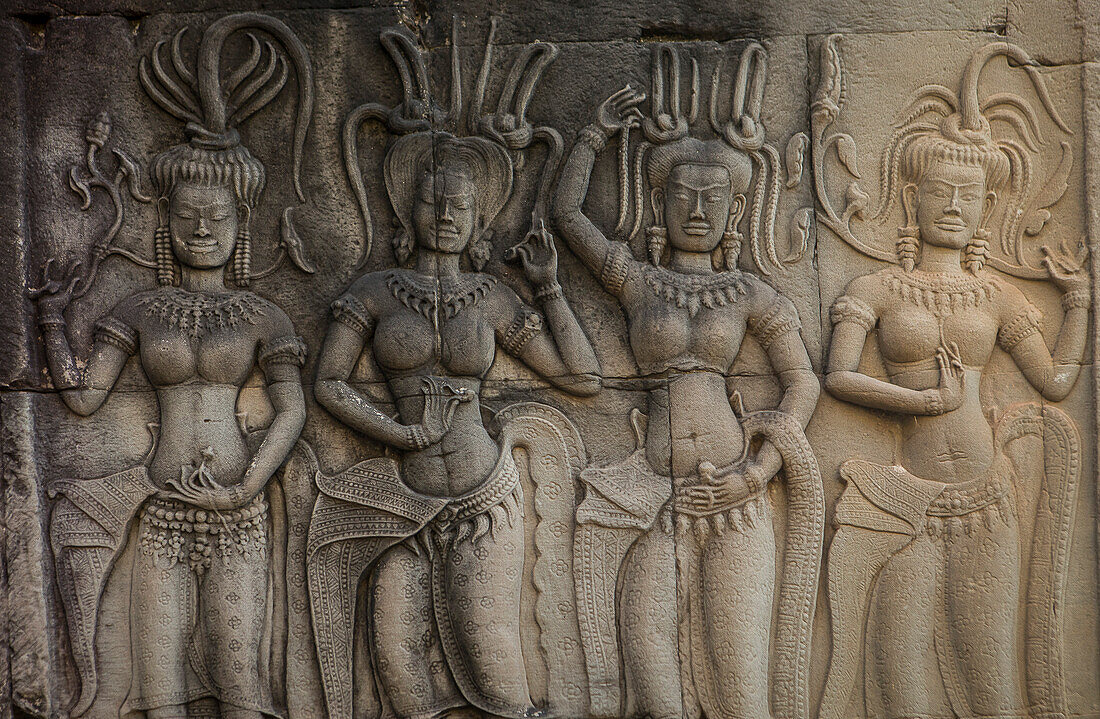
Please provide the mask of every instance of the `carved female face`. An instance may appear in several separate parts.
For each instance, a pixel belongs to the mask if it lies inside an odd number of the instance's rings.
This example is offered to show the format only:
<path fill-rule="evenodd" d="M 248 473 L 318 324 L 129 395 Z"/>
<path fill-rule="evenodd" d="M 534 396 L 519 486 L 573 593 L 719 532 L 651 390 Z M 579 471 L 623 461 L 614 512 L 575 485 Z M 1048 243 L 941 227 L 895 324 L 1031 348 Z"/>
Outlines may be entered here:
<path fill-rule="evenodd" d="M 211 269 L 221 267 L 228 263 L 235 248 L 239 222 L 235 198 L 229 187 L 181 184 L 174 189 L 169 201 L 171 244 L 176 258 L 184 265 L 200 269 Z"/>
<path fill-rule="evenodd" d="M 986 189 L 984 169 L 979 166 L 958 164 L 935 159 L 925 173 L 920 185 L 908 185 L 904 191 L 905 204 L 911 217 L 915 214 L 922 241 L 937 246 L 961 250 L 970 242 L 992 208 L 996 194 Z"/>
<path fill-rule="evenodd" d="M 461 253 L 468 246 L 477 225 L 476 198 L 474 185 L 467 175 L 453 168 L 441 168 L 434 173 L 426 173 L 421 181 L 413 207 L 412 220 L 418 246 L 440 252 L 455 254 Z"/>
<path fill-rule="evenodd" d="M 719 245 L 730 218 L 731 205 L 736 201 L 743 203 L 743 197 L 733 198 L 729 171 L 721 165 L 681 164 L 671 168 L 665 189 L 654 190 L 654 214 L 662 214 L 671 247 L 688 252 L 711 252 Z"/>

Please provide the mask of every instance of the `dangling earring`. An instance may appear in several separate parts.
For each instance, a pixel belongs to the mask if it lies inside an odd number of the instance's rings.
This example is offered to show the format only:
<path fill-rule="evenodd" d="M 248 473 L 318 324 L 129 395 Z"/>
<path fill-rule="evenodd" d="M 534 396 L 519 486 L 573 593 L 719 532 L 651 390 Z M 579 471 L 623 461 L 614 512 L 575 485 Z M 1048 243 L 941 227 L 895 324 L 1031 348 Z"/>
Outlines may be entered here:
<path fill-rule="evenodd" d="M 919 226 L 904 226 L 898 228 L 898 239 L 896 243 L 896 253 L 899 263 L 904 270 L 908 272 L 914 270 L 917 253 L 919 248 Z"/>
<path fill-rule="evenodd" d="M 167 205 L 167 198 L 160 198 L 158 205 L 159 223 L 154 232 L 154 251 L 158 286 L 171 286 L 175 284 L 176 278 L 175 262 L 171 246 L 171 237 L 165 205 Z"/>
<path fill-rule="evenodd" d="M 743 236 L 735 228 L 724 231 L 720 245 L 722 256 L 722 262 L 723 266 L 726 271 L 732 271 L 738 269 L 738 262 L 743 240 Z"/>
<path fill-rule="evenodd" d="M 989 254 L 989 241 L 991 237 L 990 231 L 985 228 L 978 228 L 975 232 L 973 237 L 964 249 L 962 265 L 966 270 L 975 275 L 982 270 Z"/>
<path fill-rule="evenodd" d="M 467 246 L 467 254 L 474 270 L 480 272 L 485 266 L 490 258 L 492 245 L 491 240 L 492 234 L 491 230 L 485 230 L 478 237 L 472 238 Z"/>
<path fill-rule="evenodd" d="M 663 226 L 655 225 L 647 228 L 646 231 L 648 256 L 651 263 L 655 266 L 660 266 L 660 262 L 665 248 L 667 244 L 667 228 Z"/>
<path fill-rule="evenodd" d="M 395 232 L 391 240 L 391 243 L 398 266 L 404 266 L 412 255 L 414 247 L 414 242 L 411 235 L 399 220 L 394 219 Z"/>

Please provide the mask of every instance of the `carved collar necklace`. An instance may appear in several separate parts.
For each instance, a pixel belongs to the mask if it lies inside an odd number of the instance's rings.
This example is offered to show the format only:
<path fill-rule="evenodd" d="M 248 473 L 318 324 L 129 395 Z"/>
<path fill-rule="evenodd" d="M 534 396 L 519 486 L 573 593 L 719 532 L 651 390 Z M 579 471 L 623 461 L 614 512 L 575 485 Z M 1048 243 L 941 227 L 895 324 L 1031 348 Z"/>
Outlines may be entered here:
<path fill-rule="evenodd" d="M 407 270 L 389 270 L 384 277 L 393 296 L 405 306 L 431 320 L 437 308 L 442 309 L 446 319 L 453 318 L 462 311 L 475 305 L 495 287 L 497 280 L 494 276 L 477 273 L 462 273 L 455 277 L 434 277 Z"/>
<path fill-rule="evenodd" d="M 906 301 L 928 310 L 938 317 L 972 308 L 991 300 L 998 289 L 996 282 L 989 278 L 966 273 L 936 273 L 915 269 L 908 272 L 899 266 L 886 269 L 886 284 L 896 294 Z"/>
<path fill-rule="evenodd" d="M 265 310 L 263 300 L 249 292 L 236 292 L 221 294 L 212 294 L 191 292 L 174 287 L 165 287 L 157 290 L 138 300 L 137 304 L 145 309 L 146 313 L 189 335 L 193 339 L 197 339 L 212 330 L 233 328 L 244 322 L 254 324 L 257 317 L 263 316 Z"/>
<path fill-rule="evenodd" d="M 695 274 L 679 273 L 663 267 L 649 265 L 644 269 L 644 279 L 655 295 L 666 302 L 688 310 L 690 316 L 694 317 L 701 307 L 713 308 L 722 307 L 737 302 L 740 297 L 746 294 L 744 275 L 738 270 L 709 274 Z"/>

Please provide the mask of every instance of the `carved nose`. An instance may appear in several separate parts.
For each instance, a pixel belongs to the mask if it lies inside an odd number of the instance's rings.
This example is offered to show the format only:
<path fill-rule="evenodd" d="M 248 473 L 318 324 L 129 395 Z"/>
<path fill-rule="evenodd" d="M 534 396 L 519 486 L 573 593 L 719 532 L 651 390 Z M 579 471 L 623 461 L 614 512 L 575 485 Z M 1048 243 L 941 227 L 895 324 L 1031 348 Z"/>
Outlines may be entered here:
<path fill-rule="evenodd" d="M 694 208 L 690 216 L 690 219 L 697 219 L 701 220 L 705 219 L 705 213 L 703 205 L 703 201 L 701 196 L 697 196 Z"/>
<path fill-rule="evenodd" d="M 451 204 L 449 201 L 444 200 L 441 204 L 442 211 L 438 219 L 442 222 L 451 222 L 453 219 Z"/>
<path fill-rule="evenodd" d="M 958 214 L 960 212 L 959 201 L 959 192 L 957 188 L 951 192 L 950 199 L 945 211 Z"/>
<path fill-rule="evenodd" d="M 200 218 L 198 222 L 197 226 L 193 234 L 198 237 L 206 237 L 211 234 L 208 228 L 204 219 Z"/>

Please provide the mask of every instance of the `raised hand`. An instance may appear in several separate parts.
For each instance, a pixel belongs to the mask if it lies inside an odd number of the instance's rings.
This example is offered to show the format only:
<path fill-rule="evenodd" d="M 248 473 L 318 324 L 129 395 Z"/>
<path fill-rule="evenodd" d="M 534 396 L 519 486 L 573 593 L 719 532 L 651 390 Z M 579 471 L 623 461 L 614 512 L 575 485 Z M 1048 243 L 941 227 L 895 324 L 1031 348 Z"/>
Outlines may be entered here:
<path fill-rule="evenodd" d="M 429 446 L 440 441 L 448 431 L 456 409 L 459 404 L 473 400 L 474 394 L 470 389 L 453 387 L 440 378 L 434 377 L 424 377 L 422 387 L 422 393 L 424 397 L 424 403 L 420 427 Z"/>
<path fill-rule="evenodd" d="M 514 260 L 518 258 L 521 262 L 525 273 L 529 281 L 536 287 L 540 287 L 552 284 L 557 281 L 557 253 L 552 234 L 547 230 L 543 221 L 539 219 L 538 228 L 531 231 L 521 242 L 510 248 L 505 253 L 505 259 Z"/>
<path fill-rule="evenodd" d="M 1076 291 L 1089 292 L 1089 276 L 1084 264 L 1088 253 L 1087 247 L 1082 243 L 1078 243 L 1077 248 L 1071 248 L 1064 239 L 1058 248 L 1052 248 L 1046 245 L 1041 248 L 1044 254 L 1041 264 L 1047 271 L 1052 282 L 1064 293 Z"/>
<path fill-rule="evenodd" d="M 641 123 L 642 115 L 637 106 L 646 99 L 646 93 L 634 90 L 629 84 L 609 97 L 598 107 L 596 114 L 596 123 L 608 137 L 620 131 L 628 131 Z"/>
<path fill-rule="evenodd" d="M 936 349 L 936 358 L 940 376 L 938 391 L 942 405 L 941 410 L 945 413 L 957 409 L 963 402 L 965 390 L 965 374 L 958 345 L 953 342 L 942 346 Z"/>
<path fill-rule="evenodd" d="M 81 273 L 82 263 L 78 262 L 72 264 L 64 271 L 55 275 L 54 268 L 55 259 L 49 259 L 43 267 L 42 278 L 42 284 L 36 288 L 31 288 L 28 292 L 29 297 L 35 302 L 40 317 L 55 316 L 60 316 L 68 306 L 83 277 Z"/>

